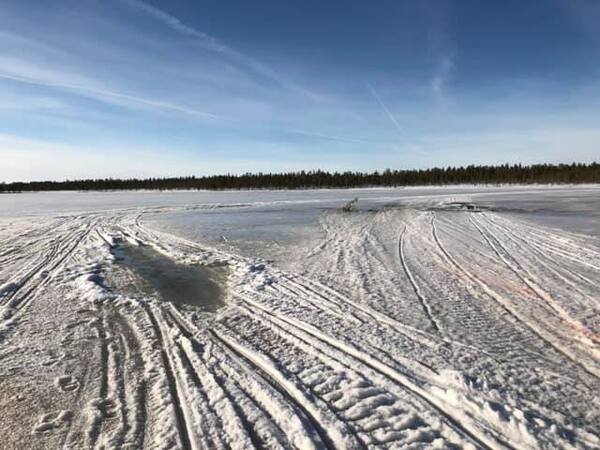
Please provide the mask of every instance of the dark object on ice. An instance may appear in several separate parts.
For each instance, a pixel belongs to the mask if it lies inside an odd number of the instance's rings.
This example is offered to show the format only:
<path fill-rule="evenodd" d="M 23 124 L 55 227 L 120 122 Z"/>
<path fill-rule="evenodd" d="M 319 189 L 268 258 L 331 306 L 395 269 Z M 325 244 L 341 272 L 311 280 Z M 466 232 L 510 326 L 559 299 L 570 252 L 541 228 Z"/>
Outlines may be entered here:
<path fill-rule="evenodd" d="M 432 208 L 432 210 L 437 210 L 458 211 L 462 211 L 466 210 L 470 212 L 481 212 L 489 209 L 489 208 L 471 203 L 467 202 L 451 202 L 440 206 Z"/>
<path fill-rule="evenodd" d="M 250 271 L 253 272 L 261 272 L 265 269 L 265 265 L 261 263 L 257 263 L 259 264 L 254 264 L 250 267 Z"/>
<path fill-rule="evenodd" d="M 358 208 L 357 204 L 359 199 L 357 198 L 359 197 L 355 197 L 355 198 L 347 203 L 342 209 L 342 211 L 347 212 L 354 212 L 358 211 Z"/>

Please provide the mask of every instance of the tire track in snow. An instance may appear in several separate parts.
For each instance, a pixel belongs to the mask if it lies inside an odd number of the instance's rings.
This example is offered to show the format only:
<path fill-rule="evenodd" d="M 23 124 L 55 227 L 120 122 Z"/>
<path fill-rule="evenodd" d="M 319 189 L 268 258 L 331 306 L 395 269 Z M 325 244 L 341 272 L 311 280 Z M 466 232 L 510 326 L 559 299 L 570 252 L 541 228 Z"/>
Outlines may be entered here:
<path fill-rule="evenodd" d="M 349 430 L 364 447 L 374 444 L 389 444 L 393 441 L 404 441 L 407 437 L 402 434 L 407 428 L 397 428 L 400 417 L 416 413 L 409 408 L 415 408 L 413 398 L 402 388 L 402 396 L 385 385 L 389 381 L 386 377 L 382 387 L 381 373 L 371 373 L 370 368 L 361 367 L 358 371 L 354 360 L 348 362 L 347 355 L 342 358 L 329 347 L 325 347 L 303 333 L 295 331 L 260 312 L 255 312 L 246 306 L 238 305 L 246 315 L 262 325 L 280 339 L 284 340 L 305 355 L 301 358 L 308 365 L 299 372 L 292 371 L 306 390 L 323 402 L 339 422 L 348 424 Z M 291 362 L 282 357 L 270 356 L 285 368 Z M 374 431 L 380 431 L 389 435 L 380 440 Z M 324 377 L 319 380 L 312 380 L 315 371 Z M 430 437 L 431 433 L 425 432 L 425 442 Z M 373 428 L 372 423 L 377 423 L 379 427 Z M 419 402 L 417 409 L 423 408 Z M 332 384 L 332 378 L 338 382 Z M 273 355 L 273 348 L 268 354 Z"/>
<path fill-rule="evenodd" d="M 185 395 L 185 401 L 189 408 L 194 421 L 193 426 L 198 442 L 198 446 L 202 448 L 221 449 L 228 448 L 223 439 L 225 433 L 222 420 L 211 403 L 205 384 L 207 380 L 199 375 L 197 366 L 192 363 L 193 352 L 188 353 L 181 342 L 182 336 L 175 337 L 169 331 L 170 339 L 169 346 L 175 349 L 173 355 L 174 367 L 178 374 L 187 375 L 181 382 L 183 398 Z M 185 332 L 169 310 L 162 310 L 165 323 L 168 328 L 186 336 Z"/>
<path fill-rule="evenodd" d="M 600 271 L 600 266 L 588 261 L 591 259 L 600 263 L 597 258 L 598 254 L 596 250 L 589 253 L 585 253 L 586 259 L 581 259 L 582 253 L 587 247 L 573 243 L 568 239 L 564 238 L 560 239 L 561 246 L 556 245 L 552 241 L 559 240 L 555 234 L 527 224 L 520 224 L 527 229 L 527 235 L 535 237 L 530 241 L 543 248 L 547 251 L 561 256 L 579 264 L 584 265 L 596 271 Z M 573 239 L 581 240 L 582 236 L 575 235 L 561 230 L 561 233 L 573 236 Z M 596 258 L 591 258 L 592 254 Z"/>
<path fill-rule="evenodd" d="M 49 256 L 48 256 L 22 279 L 8 297 L 4 306 L 3 316 L 4 320 L 0 325 L 0 342 L 5 336 L 7 324 L 15 320 L 16 316 L 32 301 L 40 290 L 53 279 L 59 269 L 62 265 L 75 251 L 79 245 L 89 234 L 94 227 L 94 223 L 88 223 L 87 227 L 82 231 L 83 227 L 79 228 L 68 237 L 65 244 L 62 239 L 56 239 Z M 24 292 L 20 293 L 28 284 L 32 284 Z"/>
<path fill-rule="evenodd" d="M 281 449 L 293 447 L 306 447 L 306 441 L 293 445 L 289 439 L 287 430 L 297 428 L 283 425 L 279 423 L 282 415 L 280 410 L 274 409 L 270 401 L 265 405 L 263 392 L 267 389 L 279 394 L 286 408 L 293 408 L 293 403 L 289 403 L 289 398 L 274 388 L 252 367 L 252 371 L 248 371 L 250 366 L 242 366 L 239 359 L 226 357 L 227 351 L 216 341 L 209 336 L 206 329 L 201 330 L 195 325 L 190 322 L 171 304 L 171 316 L 181 329 L 184 336 L 189 339 L 193 347 L 202 345 L 196 340 L 195 333 L 201 331 L 207 334 L 208 341 L 205 345 L 217 350 L 212 352 L 212 358 L 219 357 L 218 364 L 211 364 L 211 375 L 229 398 L 230 390 L 236 392 L 237 396 L 232 392 L 230 399 L 232 406 L 244 424 L 243 429 L 247 430 L 255 444 L 255 448 L 272 448 L 274 438 Z M 258 377 L 265 386 L 258 392 L 248 386 L 248 381 Z M 243 399 L 247 400 L 255 414 L 259 414 L 258 419 L 255 415 L 246 419 L 248 404 L 244 405 Z M 257 426 L 268 429 L 269 433 L 263 429 L 255 432 L 251 431 Z M 228 361 L 227 365 L 223 359 L 224 355 Z M 294 414 L 298 414 L 298 410 L 294 410 Z M 263 446 L 261 442 L 269 442 Z M 192 351 L 191 355 L 197 353 Z M 235 365 L 230 364 L 235 361 Z"/>
<path fill-rule="evenodd" d="M 582 248 L 580 243 L 582 239 L 588 241 L 592 248 L 594 248 L 593 252 L 597 254 L 600 249 L 600 242 L 599 238 L 584 234 L 577 233 L 555 228 L 540 227 L 527 222 L 528 221 L 523 221 L 523 226 L 529 229 L 529 233 L 538 238 L 547 245 L 553 246 L 560 245 L 560 247 L 554 247 L 559 250 L 570 253 L 575 256 L 579 256 L 588 248 Z M 561 235 L 560 237 L 556 236 L 558 231 Z"/>
<path fill-rule="evenodd" d="M 109 358 L 104 311 L 101 309 L 101 315 L 93 324 L 96 328 L 100 345 L 100 362 L 99 391 L 97 400 L 105 399 L 108 391 L 108 360 Z M 102 416 L 96 410 L 91 420 L 86 435 L 86 448 L 95 448 L 101 432 L 102 424 Z M 95 411 L 98 405 L 93 404 Z"/>
<path fill-rule="evenodd" d="M 530 252 L 539 255 L 536 259 L 540 262 L 541 265 L 551 270 L 574 288 L 580 290 L 575 282 L 565 279 L 567 278 L 541 259 L 550 259 L 547 254 L 549 251 L 534 239 L 524 239 L 521 234 L 516 233 L 510 228 L 497 222 L 497 216 L 493 218 L 488 215 L 484 215 L 488 222 L 506 234 L 511 241 L 518 245 L 525 246 L 530 249 Z M 580 273 L 575 272 L 567 267 L 561 267 L 561 269 L 566 271 L 579 280 L 591 287 L 595 287 L 596 283 L 591 280 Z M 571 261 L 576 262 L 572 259 L 568 259 Z M 520 245 L 517 240 L 521 243 Z"/>
<path fill-rule="evenodd" d="M 445 335 L 441 330 L 440 326 L 435 319 L 430 306 L 420 289 L 413 275 L 409 269 L 404 254 L 404 241 L 407 229 L 406 224 L 398 236 L 398 256 L 402 267 L 409 280 L 414 291 L 425 313 L 432 325 L 435 331 L 440 334 Z"/>
<path fill-rule="evenodd" d="M 358 422 L 372 417 L 375 413 L 375 408 L 363 417 L 361 412 L 360 417 L 352 418 L 342 416 L 354 406 L 358 406 L 356 402 L 343 409 L 336 406 L 337 399 L 333 400 L 329 397 L 333 392 L 319 387 L 330 384 L 333 377 L 338 381 L 350 381 L 346 376 L 350 373 L 354 374 L 353 383 L 360 379 L 361 386 L 370 382 L 356 373 L 354 368 L 342 364 L 329 358 L 307 351 L 309 344 L 290 332 L 289 328 L 283 333 L 278 325 L 267 321 L 268 325 L 262 329 L 273 333 L 274 337 L 292 345 L 294 350 L 301 352 L 305 367 L 301 370 L 290 369 L 289 355 L 277 355 L 277 350 L 281 350 L 281 347 L 269 348 L 266 352 L 254 342 L 249 341 L 248 335 L 243 335 L 242 340 L 252 348 L 253 353 L 266 353 L 266 357 L 276 366 L 276 370 L 289 379 L 302 391 L 309 393 L 305 398 L 329 416 L 322 420 L 324 429 L 337 429 L 336 434 L 348 435 L 349 443 L 344 444 L 344 448 L 369 448 L 361 434 L 367 433 L 364 429 L 360 428 Z M 237 306 L 255 323 L 265 324 L 265 318 L 242 305 Z M 310 379 L 315 372 L 325 376 L 317 383 Z M 364 396 L 359 400 L 368 400 L 368 396 Z M 228 330 L 233 331 L 231 327 L 227 326 Z"/>
<path fill-rule="evenodd" d="M 191 382 L 189 386 L 186 386 L 186 394 L 190 389 L 194 389 L 204 397 L 197 402 L 192 403 L 189 399 L 184 400 L 188 403 L 193 415 L 195 416 L 200 426 L 200 430 L 194 430 L 199 434 L 200 448 L 223 449 L 227 448 L 222 436 L 223 428 L 222 424 L 210 423 L 211 422 L 220 422 L 220 419 L 214 411 L 204 411 L 211 409 L 210 401 L 203 391 L 203 384 L 188 355 L 182 346 L 178 342 L 174 342 L 173 346 L 175 350 L 174 357 L 182 371 L 187 374 Z"/>
<path fill-rule="evenodd" d="M 346 343 L 341 342 L 329 335 L 323 333 L 309 325 L 291 318 L 282 316 L 276 316 L 258 303 L 246 297 L 239 296 L 242 300 L 271 318 L 273 320 L 282 322 L 286 325 L 309 335 L 325 347 L 330 347 L 335 349 L 399 385 L 420 400 L 434 409 L 443 417 L 461 434 L 466 436 L 482 448 L 491 449 L 497 449 L 501 448 L 514 449 L 511 445 L 498 435 L 487 436 L 479 431 L 477 426 L 464 417 L 457 416 L 453 410 L 456 406 L 445 406 L 441 400 L 430 394 L 393 368 L 383 363 L 376 358 Z"/>
<path fill-rule="evenodd" d="M 331 307 L 329 304 L 362 322 L 361 315 L 378 324 L 386 326 L 405 337 L 419 344 L 429 347 L 433 347 L 438 344 L 441 338 L 435 335 L 403 323 L 369 307 L 352 300 L 329 287 L 305 277 L 294 277 L 284 276 L 283 280 L 303 287 L 310 292 L 314 292 L 316 290 L 306 285 L 310 284 L 314 286 L 318 289 L 322 289 L 339 299 L 339 303 L 331 298 L 321 294 L 319 295 L 323 300 L 319 306 L 325 310 L 330 311 Z M 419 339 L 415 338 L 419 335 Z"/>
<path fill-rule="evenodd" d="M 104 305 L 101 309 L 101 316 L 95 324 L 100 342 L 100 371 L 98 396 L 91 401 L 90 408 L 94 413 L 89 423 L 86 435 L 86 447 L 101 450 L 107 448 L 125 448 L 133 443 L 126 440 L 132 429 L 131 413 L 136 414 L 136 405 L 130 403 L 131 396 L 126 378 L 127 368 L 124 358 L 126 351 L 125 337 L 116 325 L 122 322 L 119 317 L 111 314 Z"/>
<path fill-rule="evenodd" d="M 427 305 L 414 307 L 412 297 L 414 289 L 410 283 L 404 283 L 408 286 L 401 294 L 391 291 L 394 287 L 394 283 L 389 283 L 386 288 L 388 292 L 377 293 L 395 300 L 400 295 L 403 300 L 411 299 L 408 306 L 418 312 L 417 316 L 424 318 L 418 328 L 406 323 L 412 319 L 404 315 L 405 309 L 394 314 L 394 310 L 382 306 L 383 310 L 376 309 L 360 300 L 354 300 L 322 283 L 305 276 L 278 274 L 278 283 L 266 286 L 266 290 L 274 289 L 275 285 L 283 285 L 281 278 L 300 284 L 312 292 L 320 291 L 317 295 L 323 297 L 322 308 L 336 314 L 342 313 L 366 323 L 372 322 L 386 327 L 403 336 L 416 344 L 430 347 L 445 346 L 457 346 L 474 350 L 480 353 L 487 353 L 482 348 L 462 342 L 458 339 L 452 339 L 444 333 L 442 322 L 436 318 L 431 307 L 429 317 L 427 308 L 431 302 L 426 297 Z M 332 251 L 339 256 L 345 247 L 354 245 L 362 233 L 370 234 L 372 226 L 360 224 L 356 232 L 332 225 L 331 221 L 323 220 L 322 224 L 326 232 L 326 236 L 317 248 L 335 247 Z M 384 265 L 389 265 L 382 276 L 394 277 L 395 282 L 406 282 L 405 273 L 398 273 L 399 235 L 397 231 L 397 222 L 387 224 L 384 231 L 389 231 L 389 238 L 393 238 L 395 242 L 385 247 L 385 251 L 390 253 Z M 365 273 L 371 274 L 370 269 L 357 266 L 350 261 L 346 265 L 337 267 L 339 274 L 348 274 L 345 278 Z M 352 252 L 352 258 L 363 261 L 369 258 L 366 253 Z M 390 210 L 385 213 L 385 221 L 374 219 L 378 223 L 390 223 Z M 436 324 L 440 332 L 431 330 Z M 315 272 L 316 277 L 321 279 L 321 273 Z M 370 255 L 370 247 L 363 250 Z M 401 322 L 397 319 L 400 315 L 405 320 Z M 335 281 L 346 283 L 344 278 Z M 379 263 L 372 268 L 378 270 Z M 403 216 L 400 221 L 405 222 Z M 422 304 L 421 299 L 416 299 Z M 400 272 L 404 272 L 403 266 Z M 313 286 L 308 289 L 307 285 Z"/>
<path fill-rule="evenodd" d="M 143 362 L 138 354 L 134 353 L 128 341 L 133 342 L 133 334 L 125 318 L 109 307 L 103 307 L 105 312 L 104 327 L 104 337 L 106 341 L 106 361 L 103 365 L 103 381 L 105 385 L 95 405 L 101 412 L 100 420 L 101 425 L 95 445 L 100 448 L 139 448 L 143 447 L 145 420 L 145 381 L 141 380 L 141 385 L 136 389 L 137 382 L 136 374 L 143 373 Z M 138 371 L 133 371 L 131 366 Z"/>
<path fill-rule="evenodd" d="M 323 306 L 324 309 L 337 309 L 337 311 L 344 311 L 343 307 L 344 308 L 348 306 L 344 305 L 345 301 L 340 297 L 335 297 L 328 294 L 324 295 L 321 292 L 321 299 L 314 302 L 318 305 L 318 301 L 320 301 L 322 306 L 323 305 L 327 304 L 326 297 L 331 297 L 332 301 L 333 299 L 337 305 L 331 304 L 328 306 Z M 320 291 L 319 287 L 313 284 L 311 284 L 306 280 L 300 277 L 295 277 L 296 282 L 302 285 L 302 283 L 307 283 L 310 288 L 309 289 L 303 288 L 294 288 L 294 295 L 298 297 L 302 297 L 310 295 L 310 289 L 316 290 L 314 291 Z M 194 352 L 190 353 L 188 349 L 186 349 L 185 345 L 182 345 L 174 350 L 177 352 L 182 352 L 182 356 L 185 351 L 190 362 L 189 366 L 196 366 L 196 364 L 193 360 Z M 357 312 L 357 317 L 360 317 L 361 321 L 368 318 L 367 323 L 371 321 L 371 320 L 375 321 L 380 322 L 376 317 L 378 315 L 374 315 L 369 310 L 369 315 L 364 312 Z M 215 340 L 215 348 L 220 349 L 223 347 Z M 164 346 L 168 347 L 168 350 L 172 350 L 173 348 L 167 341 Z M 242 361 L 244 364 L 249 365 L 248 361 L 238 358 L 238 361 Z M 168 340 L 169 338 L 170 332 L 168 330 L 164 335 Z M 168 240 L 164 248 L 171 248 L 168 246 L 172 243 Z M 407 335 L 411 334 L 409 329 L 405 327 L 404 331 L 408 334 Z M 392 323 L 394 320 L 388 317 L 388 323 Z M 236 340 L 236 336 L 232 336 L 234 343 L 239 341 Z M 201 373 L 199 369 L 195 368 L 193 369 L 197 371 L 198 375 Z M 322 345 L 325 349 L 326 342 L 317 345 Z M 285 324 L 287 329 L 291 328 L 289 324 Z M 440 342 L 440 339 L 436 338 L 435 337 L 435 341 Z M 299 333 L 291 330 L 295 335 Z M 345 342 L 341 342 L 342 346 L 346 344 Z M 452 405 L 444 405 L 448 408 Z M 176 358 L 178 356 L 174 356 L 171 353 L 171 356 Z M 137 236 L 141 239 L 144 238 L 141 236 Z M 319 297 L 319 294 L 315 294 L 316 297 Z M 157 317 L 158 320 L 161 320 L 161 317 Z M 353 259 L 357 255 L 352 255 Z M 230 376 L 229 374 L 225 373 L 226 376 Z M 433 339 L 433 335 L 429 337 Z M 382 363 L 381 359 L 378 363 Z M 357 367 L 361 367 L 360 363 Z M 261 377 L 263 376 L 257 371 Z M 243 374 L 240 376 L 244 376 L 247 374 Z M 348 308 L 353 310 L 353 307 Z M 390 244 L 390 248 L 394 248 L 391 246 Z M 180 249 L 183 247 L 177 247 Z M 356 312 L 359 309 L 355 309 Z M 390 328 L 394 328 L 391 326 L 390 324 Z M 185 337 L 185 333 L 181 333 L 184 335 Z M 330 352 L 333 350 L 327 350 Z M 179 366 L 175 366 L 176 369 Z M 274 387 L 273 390 L 277 390 Z M 249 393 L 249 390 L 245 391 Z M 250 371 L 245 371 L 248 373 Z M 183 338 L 181 341 L 183 342 Z M 364 356 L 367 357 L 368 355 Z M 311 338 L 314 341 L 315 340 Z M 338 351 L 340 350 L 335 350 Z M 187 363 L 186 366 L 187 368 Z M 392 369 L 395 370 L 397 369 Z"/>
<path fill-rule="evenodd" d="M 185 345 L 178 344 L 181 351 L 185 356 L 188 365 L 194 372 L 197 386 L 202 387 L 204 383 L 212 382 L 217 386 L 220 394 L 226 399 L 226 403 L 238 418 L 240 422 L 229 426 L 238 428 L 236 444 L 247 447 L 250 443 L 254 449 L 264 448 L 264 443 L 262 439 L 256 432 L 252 424 L 240 406 L 232 396 L 218 380 L 214 373 L 210 371 L 206 364 L 198 355 L 202 348 L 202 344 L 198 341 L 189 325 L 185 323 L 185 319 L 173 304 L 170 304 L 171 310 L 166 312 L 167 316 L 172 320 L 189 344 Z M 242 430 L 249 438 L 249 442 L 244 442 L 239 436 L 239 430 Z M 215 416 L 220 417 L 218 413 L 214 411 Z M 207 397 L 207 402 L 212 401 Z M 227 422 L 232 422 L 230 417 Z M 223 425 L 221 422 L 221 427 L 223 430 Z M 218 403 L 222 403 L 221 399 Z"/>
<path fill-rule="evenodd" d="M 486 215 L 485 217 L 487 224 L 505 237 L 517 247 L 523 253 L 533 258 L 532 263 L 537 270 L 542 268 L 564 283 L 563 285 L 554 284 L 564 301 L 568 299 L 568 310 L 579 318 L 583 317 L 586 323 L 590 323 L 593 330 L 600 330 L 600 298 L 597 292 L 597 283 L 585 276 L 580 271 L 582 267 L 570 267 L 563 257 L 555 257 L 542 248 L 537 246 L 533 239 L 525 240 L 521 233 L 517 233 L 512 229 L 497 222 L 493 217 Z"/>
<path fill-rule="evenodd" d="M 149 319 L 152 324 L 158 343 L 165 372 L 167 379 L 176 420 L 176 424 L 178 432 L 178 437 L 183 450 L 191 450 L 196 448 L 192 443 L 191 434 L 186 416 L 184 405 L 181 400 L 179 393 L 177 378 L 173 371 L 172 364 L 169 355 L 169 351 L 166 347 L 163 331 L 159 325 L 158 320 L 152 311 L 150 306 L 145 305 L 145 309 Z"/>
<path fill-rule="evenodd" d="M 525 269 L 505 247 L 496 235 L 483 226 L 477 223 L 469 216 L 470 221 L 484 238 L 493 251 L 514 274 L 535 293 L 538 298 L 544 302 L 556 313 L 560 320 L 569 325 L 577 334 L 582 335 L 588 339 L 584 340 L 579 339 L 584 345 L 593 345 L 600 342 L 600 336 L 596 335 L 577 320 L 570 316 L 566 310 L 547 292 L 543 289 L 533 280 L 533 276 Z M 593 352 L 594 358 L 600 358 L 600 354 Z M 512 264 L 503 253 L 513 260 Z M 492 241 L 496 241 L 497 247 Z"/>
<path fill-rule="evenodd" d="M 127 406 L 126 410 L 128 427 L 124 428 L 123 443 L 123 448 L 143 448 L 146 423 L 146 382 L 144 375 L 145 364 L 141 356 L 138 352 L 139 347 L 139 343 L 127 320 L 119 313 L 115 318 L 115 323 L 119 331 L 119 337 L 122 351 L 125 358 L 122 360 L 123 402 Z"/>
<path fill-rule="evenodd" d="M 100 397 L 96 406 L 101 412 L 102 429 L 96 446 L 101 450 L 107 447 L 116 447 L 118 448 L 123 446 L 126 432 L 129 427 L 128 406 L 126 400 L 126 388 L 124 376 L 124 366 L 121 352 L 122 348 L 119 342 L 121 335 L 115 334 L 115 330 L 108 326 L 110 336 L 106 337 L 110 339 L 107 346 L 107 383 L 105 395 Z"/>
<path fill-rule="evenodd" d="M 266 362 L 263 357 L 242 346 L 229 337 L 214 330 L 208 330 L 212 337 L 229 352 L 255 369 L 271 386 L 285 397 L 304 418 L 316 434 L 314 442 L 317 448 L 325 448 L 331 450 L 338 448 L 335 443 L 317 417 L 319 414 L 310 403 L 306 401 L 304 394 L 288 380 L 275 370 L 271 364 Z"/>
<path fill-rule="evenodd" d="M 596 378 L 600 378 L 600 372 L 596 367 L 591 367 L 575 358 L 558 343 L 554 342 L 552 338 L 546 336 L 545 332 L 541 330 L 535 325 L 523 319 L 511 306 L 509 301 L 500 295 L 478 277 L 467 270 L 462 266 L 452 257 L 441 243 L 438 236 L 435 221 L 435 213 L 433 213 L 431 224 L 433 237 L 439 249 L 450 263 L 470 280 L 481 288 L 485 293 L 499 304 L 512 318 L 535 334 L 543 341 L 550 345 L 558 352 Z"/>
<path fill-rule="evenodd" d="M 386 328 L 420 346 L 424 346 L 428 348 L 435 348 L 440 345 L 461 347 L 466 349 L 473 350 L 488 357 L 493 358 L 491 354 L 479 347 L 446 337 L 441 334 L 434 334 L 406 324 L 380 312 L 352 300 L 335 290 L 319 282 L 303 276 L 290 276 L 284 274 L 277 284 L 284 284 L 288 282 L 294 285 L 299 286 L 306 290 L 306 295 L 317 292 L 316 289 L 321 289 L 332 296 L 330 297 L 319 293 L 318 296 L 324 300 L 320 302 L 308 300 L 323 310 L 338 316 L 340 311 L 345 314 L 344 319 L 350 317 L 360 323 L 373 323 Z M 431 366 L 414 358 L 413 362 L 422 366 L 431 371 L 436 371 Z M 266 288 L 280 295 L 274 284 Z M 334 301 L 331 297 L 335 297 L 340 301 Z"/>
<path fill-rule="evenodd" d="M 290 418 L 287 414 L 292 414 L 301 424 L 302 429 L 306 429 L 306 421 L 285 395 L 273 387 L 259 372 L 255 372 L 254 367 L 231 354 L 216 341 L 212 344 L 219 351 L 217 367 L 212 367 L 215 375 L 232 393 L 236 393 L 235 402 L 248 415 L 248 419 L 257 429 L 256 433 L 259 439 L 269 444 L 266 446 L 260 445 L 256 448 L 272 447 L 284 449 L 299 447 L 313 448 L 313 431 L 298 433 L 298 426 L 289 424 Z M 273 395 L 277 396 L 278 400 L 274 402 Z M 295 430 L 292 436 L 288 430 Z M 310 439 L 310 446 L 306 441 Z M 244 405 L 244 400 L 248 401 Z"/>
<path fill-rule="evenodd" d="M 13 300 L 19 293 L 21 289 L 26 286 L 26 284 L 42 271 L 43 268 L 50 263 L 53 258 L 57 255 L 60 245 L 60 241 L 57 237 L 54 242 L 51 246 L 49 253 L 45 255 L 44 259 L 36 265 L 24 275 L 21 279 L 16 282 L 9 283 L 16 286 L 11 290 L 9 295 L 5 296 L 6 306 L 10 306 Z"/>

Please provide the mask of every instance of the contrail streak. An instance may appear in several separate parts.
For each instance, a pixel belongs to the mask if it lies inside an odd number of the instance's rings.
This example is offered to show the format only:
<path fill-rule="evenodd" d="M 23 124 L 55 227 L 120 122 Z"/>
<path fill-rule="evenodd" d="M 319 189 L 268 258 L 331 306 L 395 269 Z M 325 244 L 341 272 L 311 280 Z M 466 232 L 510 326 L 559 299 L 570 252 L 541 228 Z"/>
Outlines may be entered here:
<path fill-rule="evenodd" d="M 119 99 L 151 107 L 175 111 L 189 115 L 198 116 L 215 119 L 219 119 L 219 116 L 206 112 L 166 102 L 154 100 L 123 93 L 76 85 L 59 83 L 43 80 L 20 76 L 3 73 L 0 73 L 0 79 L 10 80 L 33 85 L 63 89 L 76 92 L 82 95 L 100 100 L 109 101 L 106 99 Z"/>
<path fill-rule="evenodd" d="M 175 31 L 193 38 L 206 49 L 222 55 L 243 66 L 256 74 L 269 79 L 284 88 L 301 94 L 313 100 L 321 100 L 322 96 L 311 91 L 281 76 L 275 71 L 263 63 L 232 48 L 221 42 L 216 38 L 185 24 L 178 18 L 156 7 L 149 4 L 142 0 L 121 0 L 126 4 L 140 12 L 149 16 L 161 22 Z"/>
<path fill-rule="evenodd" d="M 390 120 L 395 126 L 399 133 L 403 133 L 402 129 L 394 116 L 381 99 L 377 93 L 375 89 L 370 83 L 365 81 L 365 84 L 373 96 L 382 108 Z"/>

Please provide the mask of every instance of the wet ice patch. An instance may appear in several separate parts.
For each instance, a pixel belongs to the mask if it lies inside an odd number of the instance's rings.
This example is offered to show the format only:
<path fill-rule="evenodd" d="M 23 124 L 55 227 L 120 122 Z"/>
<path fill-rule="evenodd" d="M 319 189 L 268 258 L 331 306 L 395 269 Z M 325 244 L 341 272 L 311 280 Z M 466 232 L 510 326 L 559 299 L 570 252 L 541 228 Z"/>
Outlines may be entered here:
<path fill-rule="evenodd" d="M 134 295 L 141 293 L 153 296 L 158 294 L 160 299 L 186 307 L 193 307 L 204 311 L 213 312 L 223 306 L 224 288 L 228 268 L 222 265 L 186 265 L 178 263 L 157 251 L 151 246 L 124 244 L 113 248 L 116 263 L 129 269 L 137 276 L 123 287 L 127 293 Z"/>
<path fill-rule="evenodd" d="M 428 210 L 435 211 L 454 211 L 477 212 L 481 212 L 486 211 L 490 208 L 481 205 L 470 202 L 464 201 L 452 201 L 448 202 L 445 202 L 441 204 L 430 207 Z"/>

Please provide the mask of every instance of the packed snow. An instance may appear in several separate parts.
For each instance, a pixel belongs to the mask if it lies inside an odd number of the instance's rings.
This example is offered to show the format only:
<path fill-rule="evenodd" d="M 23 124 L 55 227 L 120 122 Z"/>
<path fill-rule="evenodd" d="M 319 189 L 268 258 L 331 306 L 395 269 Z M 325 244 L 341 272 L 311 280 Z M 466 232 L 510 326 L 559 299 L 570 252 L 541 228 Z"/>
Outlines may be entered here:
<path fill-rule="evenodd" d="M 361 449 L 365 448 L 512 449 L 600 449 L 600 186 L 527 186 L 493 187 L 452 187 L 296 191 L 63 193 L 12 194 L 0 195 L 0 424 L 2 449 Z M 344 211 L 343 205 L 358 197 L 356 211 Z"/>

